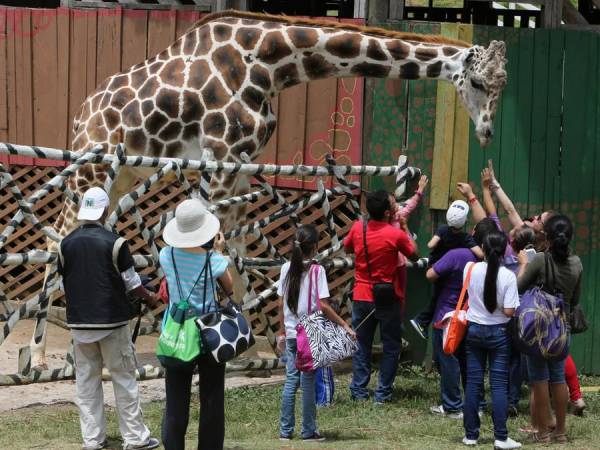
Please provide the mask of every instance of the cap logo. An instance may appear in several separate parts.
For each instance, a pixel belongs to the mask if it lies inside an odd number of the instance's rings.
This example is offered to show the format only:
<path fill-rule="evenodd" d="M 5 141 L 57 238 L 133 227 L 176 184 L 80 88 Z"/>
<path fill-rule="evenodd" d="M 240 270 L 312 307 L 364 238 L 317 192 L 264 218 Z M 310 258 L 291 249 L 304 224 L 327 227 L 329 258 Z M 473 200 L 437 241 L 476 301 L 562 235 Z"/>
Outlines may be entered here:
<path fill-rule="evenodd" d="M 94 203 L 95 203 L 93 199 L 89 198 L 87 198 L 86 200 L 85 198 L 84 206 L 87 208 L 94 208 Z"/>

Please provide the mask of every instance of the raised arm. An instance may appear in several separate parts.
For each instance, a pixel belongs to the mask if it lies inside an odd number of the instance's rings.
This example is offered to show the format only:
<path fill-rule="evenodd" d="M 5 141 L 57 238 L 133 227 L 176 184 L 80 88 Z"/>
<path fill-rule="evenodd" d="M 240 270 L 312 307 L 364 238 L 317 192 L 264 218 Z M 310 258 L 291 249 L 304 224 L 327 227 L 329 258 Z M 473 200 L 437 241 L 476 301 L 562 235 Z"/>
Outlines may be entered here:
<path fill-rule="evenodd" d="M 422 175 L 419 180 L 418 187 L 413 196 L 407 200 L 404 206 L 399 209 L 399 216 L 401 217 L 408 218 L 417 207 L 424 193 L 424 191 L 429 181 L 427 175 Z"/>
<path fill-rule="evenodd" d="M 507 194 L 503 190 L 496 178 L 494 172 L 491 158 L 488 162 L 488 169 L 491 177 L 490 184 L 490 189 L 496 196 L 502 207 L 506 213 L 513 228 L 520 228 L 525 224 Z"/>
<path fill-rule="evenodd" d="M 470 206 L 472 213 L 474 222 L 477 223 L 486 217 L 486 214 L 483 208 L 474 194 L 472 188 L 469 183 L 459 182 L 457 185 L 457 189 L 467 200 Z"/>
<path fill-rule="evenodd" d="M 497 212 L 495 204 L 492 198 L 492 194 L 490 188 L 490 184 L 492 177 L 489 168 L 484 168 L 481 173 L 481 179 L 483 200 L 484 208 L 488 216 L 497 215 Z"/>

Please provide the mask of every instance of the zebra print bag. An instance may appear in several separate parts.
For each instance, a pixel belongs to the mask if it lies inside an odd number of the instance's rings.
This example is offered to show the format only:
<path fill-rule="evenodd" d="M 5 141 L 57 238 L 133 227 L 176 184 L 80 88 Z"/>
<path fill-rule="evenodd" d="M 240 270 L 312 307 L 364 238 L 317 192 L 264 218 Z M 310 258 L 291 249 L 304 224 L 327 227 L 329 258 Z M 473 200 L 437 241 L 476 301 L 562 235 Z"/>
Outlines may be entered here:
<path fill-rule="evenodd" d="M 320 310 L 320 303 L 317 278 L 319 269 L 319 265 L 312 265 L 309 271 L 309 285 L 308 314 L 302 317 L 296 327 L 297 337 L 297 348 L 296 365 L 297 369 L 304 372 L 314 370 L 321 367 L 327 367 L 341 360 L 352 356 L 358 349 L 358 345 L 342 327 L 328 319 Z M 313 279 L 316 292 L 315 292 L 318 310 L 312 313 L 311 298 L 313 294 Z"/>

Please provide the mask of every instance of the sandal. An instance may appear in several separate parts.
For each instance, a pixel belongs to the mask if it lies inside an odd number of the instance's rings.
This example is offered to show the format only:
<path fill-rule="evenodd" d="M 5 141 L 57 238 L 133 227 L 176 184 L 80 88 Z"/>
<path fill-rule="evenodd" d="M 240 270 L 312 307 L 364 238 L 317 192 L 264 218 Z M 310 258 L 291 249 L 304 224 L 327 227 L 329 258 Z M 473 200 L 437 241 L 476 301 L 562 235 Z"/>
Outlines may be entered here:
<path fill-rule="evenodd" d="M 543 434 L 536 431 L 530 435 L 530 442 L 533 443 L 542 443 L 547 444 L 551 443 L 551 434 L 549 433 L 545 433 Z"/>
<path fill-rule="evenodd" d="M 562 433 L 558 434 L 552 433 L 551 436 L 552 442 L 554 442 L 560 444 L 564 444 L 568 443 L 568 439 L 566 433 Z"/>
<path fill-rule="evenodd" d="M 537 433 L 538 430 L 531 426 L 532 425 L 528 425 L 518 429 L 519 432 L 526 434 L 530 434 Z"/>

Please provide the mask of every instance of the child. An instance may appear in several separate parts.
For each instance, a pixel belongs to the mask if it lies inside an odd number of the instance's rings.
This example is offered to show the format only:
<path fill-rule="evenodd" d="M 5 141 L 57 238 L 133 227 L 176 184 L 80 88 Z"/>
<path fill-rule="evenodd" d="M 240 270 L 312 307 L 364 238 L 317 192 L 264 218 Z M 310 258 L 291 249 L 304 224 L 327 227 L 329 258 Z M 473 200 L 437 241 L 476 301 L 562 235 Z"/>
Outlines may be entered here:
<path fill-rule="evenodd" d="M 311 301 L 311 311 L 317 311 L 317 301 L 315 292 L 319 293 L 321 309 L 326 317 L 343 327 L 351 335 L 355 337 L 354 331 L 332 308 L 327 300 L 329 293 L 326 275 L 324 268 L 318 265 L 318 273 L 317 286 L 313 288 L 313 292 L 309 292 L 309 269 L 313 263 L 312 258 L 316 253 L 318 242 L 318 230 L 312 225 L 302 225 L 297 230 L 292 250 L 291 260 L 282 266 L 278 293 L 280 297 L 279 310 L 279 317 L 281 334 L 278 338 L 278 343 L 283 344 L 284 340 L 287 355 L 286 368 L 286 380 L 283 388 L 280 418 L 280 439 L 286 441 L 292 438 L 295 422 L 295 394 L 300 385 L 302 392 L 302 407 L 303 415 L 301 436 L 304 441 L 324 441 L 317 429 L 316 420 L 315 371 L 301 373 L 295 366 L 297 348 L 296 335 L 296 326 L 299 322 L 299 318 L 308 313 L 308 302 Z"/>
<path fill-rule="evenodd" d="M 443 225 L 438 228 L 428 244 L 428 247 L 431 251 L 428 263 L 430 267 L 450 250 L 458 248 L 469 248 L 479 259 L 483 259 L 483 253 L 481 249 L 470 235 L 465 232 L 464 229 L 469 211 L 469 207 L 467 203 L 461 200 L 456 200 L 449 207 L 446 214 L 447 225 Z M 411 319 L 410 322 L 417 332 L 423 339 L 427 339 L 428 335 L 428 328 L 432 320 L 439 291 L 439 279 L 434 286 L 434 292 L 427 309 L 418 314 L 415 318 Z"/>

